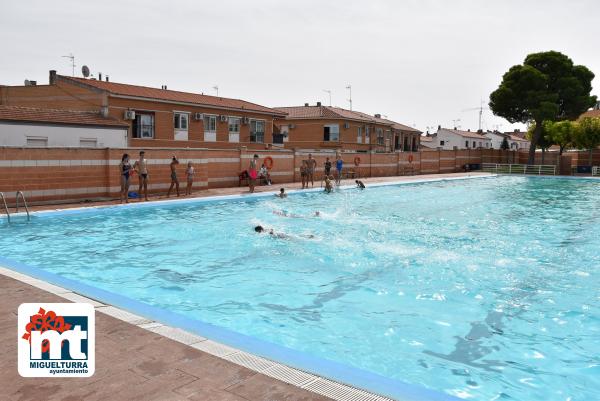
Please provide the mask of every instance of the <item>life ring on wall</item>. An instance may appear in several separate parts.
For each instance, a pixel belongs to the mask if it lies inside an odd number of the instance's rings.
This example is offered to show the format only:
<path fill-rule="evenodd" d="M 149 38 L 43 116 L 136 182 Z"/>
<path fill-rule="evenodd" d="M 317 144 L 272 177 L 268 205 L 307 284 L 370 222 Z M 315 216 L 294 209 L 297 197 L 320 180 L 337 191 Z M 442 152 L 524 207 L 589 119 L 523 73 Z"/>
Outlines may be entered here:
<path fill-rule="evenodd" d="M 265 167 L 270 170 L 272 167 L 274 162 L 272 157 L 269 156 L 264 159 L 264 161 Z"/>
<path fill-rule="evenodd" d="M 413 155 L 411 154 L 409 154 L 408 159 L 409 163 L 413 164 L 412 163 L 414 159 Z"/>
<path fill-rule="evenodd" d="M 360 157 L 358 156 L 357 155 L 354 159 L 354 165 L 358 167 L 360 165 L 361 161 Z"/>

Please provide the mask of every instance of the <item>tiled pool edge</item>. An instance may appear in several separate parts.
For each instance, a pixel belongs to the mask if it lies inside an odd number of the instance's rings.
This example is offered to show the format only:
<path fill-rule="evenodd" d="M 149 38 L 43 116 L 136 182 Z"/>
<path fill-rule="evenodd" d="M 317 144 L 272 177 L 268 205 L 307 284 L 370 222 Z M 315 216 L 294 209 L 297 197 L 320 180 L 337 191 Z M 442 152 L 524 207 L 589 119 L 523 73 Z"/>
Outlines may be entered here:
<path fill-rule="evenodd" d="M 171 339 L 270 377 L 339 401 L 429 401 L 457 401 L 456 397 L 422 387 L 391 379 L 335 362 L 313 357 L 307 354 L 270 343 L 157 308 L 140 302 L 32 267 L 0 257 L 0 274 L 33 286 L 71 301 L 91 303 L 97 311 Z M 288 364 L 275 361 L 284 359 Z M 244 351 L 243 348 L 251 348 L 251 352 Z M 113 305 L 122 305 L 122 309 Z"/>

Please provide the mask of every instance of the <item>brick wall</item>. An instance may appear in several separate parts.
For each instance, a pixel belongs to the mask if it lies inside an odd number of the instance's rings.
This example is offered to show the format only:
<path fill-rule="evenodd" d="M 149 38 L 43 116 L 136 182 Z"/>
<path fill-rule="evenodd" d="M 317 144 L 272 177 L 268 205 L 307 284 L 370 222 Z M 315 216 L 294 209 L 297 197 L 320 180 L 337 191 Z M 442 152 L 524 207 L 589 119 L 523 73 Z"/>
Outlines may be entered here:
<path fill-rule="evenodd" d="M 120 187 L 120 175 L 118 167 L 122 154 L 128 152 L 133 163 L 137 158 L 140 148 L 117 149 L 51 148 L 0 148 L 0 192 L 4 192 L 10 203 L 14 203 L 15 192 L 22 189 L 30 202 L 55 202 L 73 200 L 108 198 L 117 198 Z M 244 148 L 236 149 L 145 148 L 150 176 L 149 189 L 151 193 L 165 193 L 170 184 L 170 173 L 169 164 L 173 155 L 177 156 L 181 163 L 177 169 L 183 187 L 185 183 L 185 171 L 187 162 L 192 160 L 196 169 L 194 190 L 219 187 L 234 187 L 239 185 L 238 174 L 247 169 L 254 154 L 259 154 L 259 165 L 268 157 L 273 158 L 272 179 L 275 184 L 300 181 L 300 167 L 302 160 L 308 159 L 308 151 L 250 149 Z M 341 154 L 346 172 L 353 172 L 359 177 L 449 173 L 463 171 L 463 165 L 470 163 L 514 163 L 526 161 L 527 152 L 506 151 L 487 149 L 472 150 L 430 150 L 418 152 L 376 153 L 362 153 L 346 152 Z M 317 163 L 315 180 L 320 181 L 323 176 L 325 159 L 329 156 L 335 172 L 335 152 L 310 152 Z M 574 156 L 581 156 L 587 161 L 587 152 L 563 156 L 563 165 Z M 137 178 L 133 177 L 131 191 L 137 191 Z M 548 165 L 555 155 L 549 154 L 544 160 Z"/>

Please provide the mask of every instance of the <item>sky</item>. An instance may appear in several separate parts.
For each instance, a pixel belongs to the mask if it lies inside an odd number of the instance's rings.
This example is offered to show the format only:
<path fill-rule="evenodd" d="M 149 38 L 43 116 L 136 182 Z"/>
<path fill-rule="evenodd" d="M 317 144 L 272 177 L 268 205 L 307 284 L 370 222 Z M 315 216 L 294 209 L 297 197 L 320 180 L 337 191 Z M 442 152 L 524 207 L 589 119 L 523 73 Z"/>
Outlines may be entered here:
<path fill-rule="evenodd" d="M 81 66 L 87 65 L 95 77 L 99 73 L 110 76 L 111 81 L 180 90 L 214 95 L 218 85 L 220 96 L 243 99 L 271 107 L 322 103 L 328 105 L 330 89 L 332 105 L 349 108 L 349 90 L 345 88 L 351 84 L 353 109 L 373 114 L 378 113 L 396 121 L 425 131 L 438 126 L 477 130 L 479 106 L 487 107 L 490 93 L 498 87 L 502 76 L 512 65 L 522 63 L 527 53 L 554 50 L 567 54 L 577 64 L 585 65 L 597 74 L 592 93 L 600 96 L 600 44 L 598 38 L 600 11 L 596 0 L 495 0 L 400 0 L 394 1 L 322 0 L 282 1 L 268 0 L 239 1 L 231 0 L 209 1 L 178 0 L 160 1 L 125 0 L 115 1 L 19 0 L 0 3 L 0 32 L 1 36 L 0 85 L 22 85 L 25 78 L 47 84 L 49 70 L 56 69 L 60 74 L 72 75 L 69 54 L 75 55 L 75 75 L 81 77 Z M 482 128 L 506 131 L 525 126 L 514 125 L 484 109 Z"/>

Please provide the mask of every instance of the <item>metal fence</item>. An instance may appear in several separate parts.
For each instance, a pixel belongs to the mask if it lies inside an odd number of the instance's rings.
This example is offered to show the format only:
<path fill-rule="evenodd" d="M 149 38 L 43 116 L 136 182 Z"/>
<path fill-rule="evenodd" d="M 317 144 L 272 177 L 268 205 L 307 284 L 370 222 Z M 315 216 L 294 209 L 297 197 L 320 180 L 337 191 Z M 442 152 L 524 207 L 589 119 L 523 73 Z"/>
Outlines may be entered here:
<path fill-rule="evenodd" d="M 485 163 L 481 165 L 483 171 L 488 172 L 499 174 L 515 174 L 538 175 L 556 175 L 556 166 L 552 165 L 538 165 L 516 164 L 499 164 Z"/>

